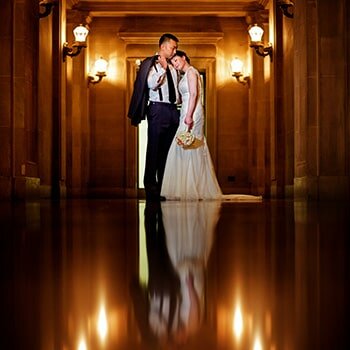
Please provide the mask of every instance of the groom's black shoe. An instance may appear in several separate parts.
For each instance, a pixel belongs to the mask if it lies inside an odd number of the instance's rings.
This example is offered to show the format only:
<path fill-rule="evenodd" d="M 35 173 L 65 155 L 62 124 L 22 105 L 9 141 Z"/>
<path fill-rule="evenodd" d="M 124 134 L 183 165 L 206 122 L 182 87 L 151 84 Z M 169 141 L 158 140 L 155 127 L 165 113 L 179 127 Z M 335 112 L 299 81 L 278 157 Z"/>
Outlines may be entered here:
<path fill-rule="evenodd" d="M 166 199 L 165 197 L 160 195 L 160 189 L 155 185 L 150 185 L 152 186 L 147 186 L 147 188 L 145 188 L 146 198 L 146 200 L 153 201 L 165 201 Z"/>
<path fill-rule="evenodd" d="M 150 191 L 146 191 L 146 201 L 160 201 L 162 200 L 160 194 L 159 196 L 159 192 Z"/>
<path fill-rule="evenodd" d="M 153 194 L 149 194 L 147 195 L 146 196 L 146 201 L 166 201 L 166 197 L 158 195 Z"/>

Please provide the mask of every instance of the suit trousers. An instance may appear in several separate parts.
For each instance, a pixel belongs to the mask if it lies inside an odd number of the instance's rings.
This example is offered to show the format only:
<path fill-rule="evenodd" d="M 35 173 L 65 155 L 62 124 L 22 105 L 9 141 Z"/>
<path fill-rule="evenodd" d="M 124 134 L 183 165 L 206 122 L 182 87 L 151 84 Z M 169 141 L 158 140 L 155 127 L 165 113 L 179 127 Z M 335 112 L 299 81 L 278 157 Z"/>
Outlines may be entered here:
<path fill-rule="evenodd" d="M 161 188 L 168 151 L 176 133 L 179 123 L 179 112 L 175 104 L 156 102 L 150 102 L 147 115 L 148 127 L 148 135 L 146 155 L 144 179 L 144 183 L 146 194 L 153 195 L 159 195 Z"/>

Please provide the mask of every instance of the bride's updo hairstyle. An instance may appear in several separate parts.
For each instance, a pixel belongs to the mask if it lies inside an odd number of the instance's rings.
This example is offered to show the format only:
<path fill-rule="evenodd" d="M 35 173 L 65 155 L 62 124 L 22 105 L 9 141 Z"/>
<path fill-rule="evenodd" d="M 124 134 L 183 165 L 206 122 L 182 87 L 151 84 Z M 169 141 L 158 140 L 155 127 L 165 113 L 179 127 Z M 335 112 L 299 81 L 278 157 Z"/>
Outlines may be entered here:
<path fill-rule="evenodd" d="M 189 63 L 190 65 L 190 59 L 185 52 L 180 50 L 176 50 L 176 52 L 174 56 L 185 57 L 185 58 L 188 64 Z"/>

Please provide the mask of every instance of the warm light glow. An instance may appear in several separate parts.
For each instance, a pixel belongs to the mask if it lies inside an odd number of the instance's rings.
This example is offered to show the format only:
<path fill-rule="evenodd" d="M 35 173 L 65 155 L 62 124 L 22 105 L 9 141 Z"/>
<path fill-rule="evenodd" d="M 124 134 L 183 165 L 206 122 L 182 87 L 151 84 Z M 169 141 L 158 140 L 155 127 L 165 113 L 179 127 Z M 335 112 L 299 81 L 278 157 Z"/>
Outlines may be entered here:
<path fill-rule="evenodd" d="M 243 67 L 243 62 L 236 57 L 236 58 L 231 61 L 231 69 L 232 73 L 242 73 Z"/>
<path fill-rule="evenodd" d="M 84 338 L 82 338 L 79 343 L 78 346 L 78 350 L 87 350 L 87 346 Z"/>
<path fill-rule="evenodd" d="M 74 28 L 73 32 L 75 39 L 75 41 L 78 42 L 84 43 L 86 40 L 87 34 L 88 36 L 89 31 L 84 25 L 80 24 L 79 26 L 75 27 L 75 30 Z"/>
<path fill-rule="evenodd" d="M 248 31 L 251 39 L 251 42 L 260 42 L 262 41 L 262 37 L 264 33 L 264 31 L 261 27 L 256 24 L 255 24 L 251 26 Z"/>
<path fill-rule="evenodd" d="M 103 341 L 104 341 L 107 335 L 108 327 L 107 323 L 107 319 L 105 309 L 103 305 L 102 305 L 100 309 L 99 315 L 98 317 L 97 328 L 99 336 L 102 342 Z"/>
<path fill-rule="evenodd" d="M 139 279 L 141 284 L 146 285 L 148 284 L 149 275 L 149 271 L 147 255 L 146 238 L 144 218 L 145 203 L 140 202 L 139 205 Z M 142 123 L 138 126 L 139 132 L 139 165 L 142 169 L 142 172 L 139 173 L 139 179 L 142 179 L 143 173 L 145 166 L 145 154 L 147 139 L 147 127 L 143 124 L 147 123 Z M 139 187 L 143 186 L 143 182 L 139 180 Z"/>
<path fill-rule="evenodd" d="M 104 59 L 101 56 L 100 59 L 96 60 L 94 66 L 94 71 L 97 73 L 102 74 L 106 74 L 108 65 L 108 62 Z"/>
<path fill-rule="evenodd" d="M 234 315 L 233 324 L 233 328 L 234 334 L 238 341 L 240 339 L 243 332 L 243 320 L 242 313 L 240 307 L 241 306 L 237 306 Z"/>
<path fill-rule="evenodd" d="M 257 337 L 254 342 L 253 350 L 261 350 L 263 349 L 259 338 Z"/>

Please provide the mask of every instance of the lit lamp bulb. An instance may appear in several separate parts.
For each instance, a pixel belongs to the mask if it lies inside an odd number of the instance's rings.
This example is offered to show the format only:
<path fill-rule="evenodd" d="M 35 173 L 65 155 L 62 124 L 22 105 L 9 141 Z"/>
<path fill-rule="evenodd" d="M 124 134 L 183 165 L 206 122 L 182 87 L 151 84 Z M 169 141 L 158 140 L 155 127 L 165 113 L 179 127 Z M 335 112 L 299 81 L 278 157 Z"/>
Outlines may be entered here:
<path fill-rule="evenodd" d="M 231 61 L 231 70 L 234 75 L 237 74 L 241 74 L 243 69 L 243 62 L 236 57 L 236 58 Z"/>
<path fill-rule="evenodd" d="M 67 41 L 63 46 L 63 61 L 65 61 L 66 56 L 68 56 L 72 57 L 76 56 L 81 52 L 82 48 L 86 48 L 87 47 L 86 40 L 87 36 L 89 33 L 89 29 L 85 26 L 81 24 L 74 28 L 73 33 L 75 40 L 71 47 L 69 47 Z"/>
<path fill-rule="evenodd" d="M 256 53 L 260 56 L 264 57 L 268 55 L 270 56 L 270 60 L 272 61 L 272 46 L 270 43 L 268 46 L 264 47 L 264 45 L 262 41 L 262 37 L 264 33 L 264 32 L 263 28 L 256 24 L 253 24 L 248 30 L 248 31 L 250 38 L 250 47 L 254 48 Z"/>
<path fill-rule="evenodd" d="M 244 85 L 248 83 L 249 81 L 249 76 L 243 76 L 242 72 L 243 70 L 243 62 L 236 57 L 236 58 L 231 61 L 231 68 L 232 76 L 235 77 L 238 82 Z"/>
<path fill-rule="evenodd" d="M 94 69 L 96 73 L 97 74 L 102 74 L 106 75 L 107 68 L 108 66 L 108 62 L 104 59 L 101 57 L 100 59 L 96 60 L 94 65 Z"/>
<path fill-rule="evenodd" d="M 89 34 L 89 30 L 83 25 L 81 24 L 74 28 L 73 33 L 75 40 L 75 42 L 80 43 L 85 43 L 86 41 L 87 35 Z"/>
<path fill-rule="evenodd" d="M 94 64 L 94 70 L 93 68 L 94 74 L 96 76 L 93 76 L 89 75 L 88 79 L 88 83 L 90 83 L 94 84 L 99 83 L 102 79 L 104 77 L 108 74 L 105 73 L 107 72 L 108 62 L 104 59 L 101 56 L 100 59 L 96 60 Z M 94 78 L 97 77 L 97 79 Z"/>
<path fill-rule="evenodd" d="M 249 28 L 248 32 L 250 36 L 251 42 L 258 43 L 262 41 L 262 37 L 264 33 L 264 31 L 261 27 L 256 24 L 254 24 Z"/>

